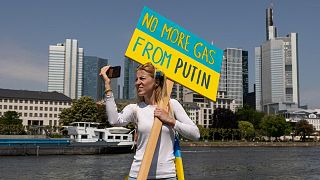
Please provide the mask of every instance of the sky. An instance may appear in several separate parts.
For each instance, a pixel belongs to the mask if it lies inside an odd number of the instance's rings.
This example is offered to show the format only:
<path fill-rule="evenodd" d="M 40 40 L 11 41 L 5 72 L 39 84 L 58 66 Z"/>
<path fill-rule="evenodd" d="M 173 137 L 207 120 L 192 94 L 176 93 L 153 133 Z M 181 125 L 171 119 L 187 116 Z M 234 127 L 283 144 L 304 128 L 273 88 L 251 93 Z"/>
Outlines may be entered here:
<path fill-rule="evenodd" d="M 221 49 L 230 48 L 241 48 L 249 52 L 249 91 L 253 91 L 254 77 L 254 48 L 261 45 L 266 40 L 265 23 L 265 10 L 273 3 L 274 16 L 274 23 L 278 31 L 278 36 L 282 37 L 292 32 L 298 32 L 300 96 L 301 105 L 307 105 L 311 108 L 320 108 L 320 84 L 317 80 L 320 76 L 320 57 L 319 53 L 320 33 L 320 0 L 314 0 L 218 0 L 164 0 L 158 1 L 126 0 L 111 0 L 107 1 L 95 0 L 57 0 L 53 1 L 33 0 L 2 0 L 0 4 L 0 88 L 42 91 L 47 91 L 48 63 L 48 46 L 64 43 L 67 38 L 78 39 L 80 47 L 84 48 L 85 55 L 110 59 L 110 65 L 123 65 L 125 52 L 142 10 L 146 6 L 179 25 L 190 32 Z M 123 84 L 123 79 L 120 79 L 120 84 Z"/>

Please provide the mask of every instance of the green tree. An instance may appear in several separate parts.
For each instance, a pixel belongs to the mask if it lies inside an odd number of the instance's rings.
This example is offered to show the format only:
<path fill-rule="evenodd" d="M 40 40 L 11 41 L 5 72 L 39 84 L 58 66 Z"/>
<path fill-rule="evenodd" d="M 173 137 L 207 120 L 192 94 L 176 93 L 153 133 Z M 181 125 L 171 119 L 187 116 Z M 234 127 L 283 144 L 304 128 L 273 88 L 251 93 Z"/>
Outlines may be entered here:
<path fill-rule="evenodd" d="M 68 125 L 73 122 L 95 122 L 97 121 L 98 113 L 97 106 L 93 99 L 92 98 L 87 96 L 84 96 L 77 100 L 73 100 L 72 106 L 69 108 L 63 110 L 59 116 L 60 119 L 63 125 Z"/>
<path fill-rule="evenodd" d="M 3 134 L 25 134 L 25 132 L 22 124 L 22 120 L 19 115 L 16 111 L 6 111 L 3 116 L 0 117 L 0 133 Z"/>
<path fill-rule="evenodd" d="M 263 112 L 259 112 L 247 105 L 242 106 L 244 107 L 238 109 L 236 112 L 236 117 L 238 121 L 247 121 L 253 124 L 253 125 L 255 129 L 259 129 L 259 126 L 264 115 L 264 113 Z"/>
<path fill-rule="evenodd" d="M 309 124 L 307 120 L 301 120 L 297 122 L 296 125 L 295 130 L 296 128 L 296 133 L 297 135 L 301 135 L 302 137 L 302 141 L 305 141 L 306 140 L 306 136 L 310 136 L 311 134 L 315 132 L 315 129 L 312 124 Z"/>
<path fill-rule="evenodd" d="M 200 139 L 205 140 L 207 140 L 209 136 L 209 132 L 210 133 L 208 128 L 206 128 L 200 125 L 198 125 L 199 130 L 200 134 Z"/>
<path fill-rule="evenodd" d="M 267 115 L 265 116 L 264 116 L 260 125 L 261 128 L 269 138 L 270 140 L 270 137 L 275 137 L 277 141 L 277 138 L 281 136 L 286 134 L 285 133 L 289 130 L 286 129 L 290 128 L 290 125 L 286 122 L 284 117 L 280 116 L 271 115 Z"/>
<path fill-rule="evenodd" d="M 245 140 L 249 140 L 253 138 L 255 134 L 255 130 L 253 124 L 247 121 L 239 121 L 238 125 L 242 138 L 247 139 Z"/>

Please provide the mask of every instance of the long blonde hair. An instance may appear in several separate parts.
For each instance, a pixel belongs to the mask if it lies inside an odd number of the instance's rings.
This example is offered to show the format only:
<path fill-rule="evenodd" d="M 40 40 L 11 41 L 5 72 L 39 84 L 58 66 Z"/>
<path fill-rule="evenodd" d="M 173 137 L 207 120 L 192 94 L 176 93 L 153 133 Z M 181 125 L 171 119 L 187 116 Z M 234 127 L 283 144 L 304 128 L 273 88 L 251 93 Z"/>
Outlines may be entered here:
<path fill-rule="evenodd" d="M 167 94 L 167 87 L 166 80 L 166 76 L 162 73 L 163 78 L 159 79 L 155 79 L 155 81 L 156 85 L 154 90 L 155 92 L 155 103 L 159 104 L 158 103 L 162 100 L 162 98 L 169 96 Z M 148 62 L 148 63 L 141 65 L 137 68 L 136 72 L 142 70 L 146 71 L 152 78 L 155 78 L 155 74 L 157 69 L 154 67 L 152 63 Z M 143 102 L 145 97 L 137 95 L 138 99 L 139 102 Z"/>

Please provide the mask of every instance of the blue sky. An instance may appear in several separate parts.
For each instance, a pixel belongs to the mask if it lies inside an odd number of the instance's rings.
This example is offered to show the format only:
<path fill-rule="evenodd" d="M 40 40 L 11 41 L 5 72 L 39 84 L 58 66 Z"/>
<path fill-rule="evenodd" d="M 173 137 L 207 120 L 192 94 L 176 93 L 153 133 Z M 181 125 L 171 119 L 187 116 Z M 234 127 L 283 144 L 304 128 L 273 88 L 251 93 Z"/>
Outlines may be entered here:
<path fill-rule="evenodd" d="M 259 46 L 265 39 L 265 10 L 273 2 L 274 16 L 274 22 L 278 29 L 278 36 L 284 36 L 291 32 L 297 32 L 299 37 L 300 100 L 302 104 L 307 104 L 313 108 L 320 108 L 320 84 L 317 80 L 320 75 L 320 57 L 319 53 L 320 31 L 320 1 L 316 0 L 240 0 L 201 0 L 197 1 L 191 0 L 178 1 L 166 0 L 157 1 L 113 0 L 108 1 L 94 0 L 87 1 L 81 0 L 57 0 L 53 1 L 33 0 L 24 1 L 10 0 L 3 0 L 0 4 L 0 88 L 34 90 L 47 91 L 48 46 L 64 42 L 66 38 L 73 38 L 79 40 L 80 47 L 84 48 L 85 55 L 91 55 L 109 59 L 112 65 L 123 65 L 124 59 L 124 54 L 134 29 L 138 21 L 143 6 L 147 6 L 167 18 L 208 42 L 213 41 L 216 46 L 222 49 L 227 48 L 240 48 L 249 51 L 249 76 L 250 88 L 252 92 L 254 80 L 254 47 Z"/>

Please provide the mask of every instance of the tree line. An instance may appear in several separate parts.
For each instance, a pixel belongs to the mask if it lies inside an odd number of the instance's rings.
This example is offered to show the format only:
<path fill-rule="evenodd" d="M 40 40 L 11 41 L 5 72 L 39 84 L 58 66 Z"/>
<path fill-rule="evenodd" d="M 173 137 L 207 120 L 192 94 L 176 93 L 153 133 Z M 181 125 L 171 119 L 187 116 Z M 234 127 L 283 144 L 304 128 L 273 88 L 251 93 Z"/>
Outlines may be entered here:
<path fill-rule="evenodd" d="M 302 120 L 296 123 L 288 123 L 283 116 L 277 115 L 267 115 L 252 108 L 246 105 L 234 112 L 228 109 L 220 108 L 215 109 L 211 117 L 212 123 L 208 129 L 201 126 L 199 128 L 202 140 L 219 140 L 223 141 L 228 140 L 245 140 L 249 141 L 256 140 L 262 140 L 263 137 L 268 137 L 269 141 L 273 136 L 276 140 L 283 135 L 298 136 L 302 136 L 302 140 L 306 140 L 306 138 L 315 132 L 315 128 L 305 120 Z M 73 122 L 97 122 L 101 124 L 101 127 L 110 127 L 107 118 L 105 110 L 105 105 L 103 102 L 97 103 L 90 97 L 84 96 L 76 100 L 73 100 L 72 105 L 70 108 L 63 109 L 59 116 L 60 122 L 59 126 L 66 126 Z M 14 111 L 7 111 L 0 118 L 0 134 L 25 134 L 26 132 L 24 127 L 18 113 Z M 129 102 L 118 102 L 117 105 L 118 111 L 121 111 Z M 134 127 L 131 123 L 126 127 L 133 129 Z M 48 127 L 49 129 L 53 127 Z"/>

